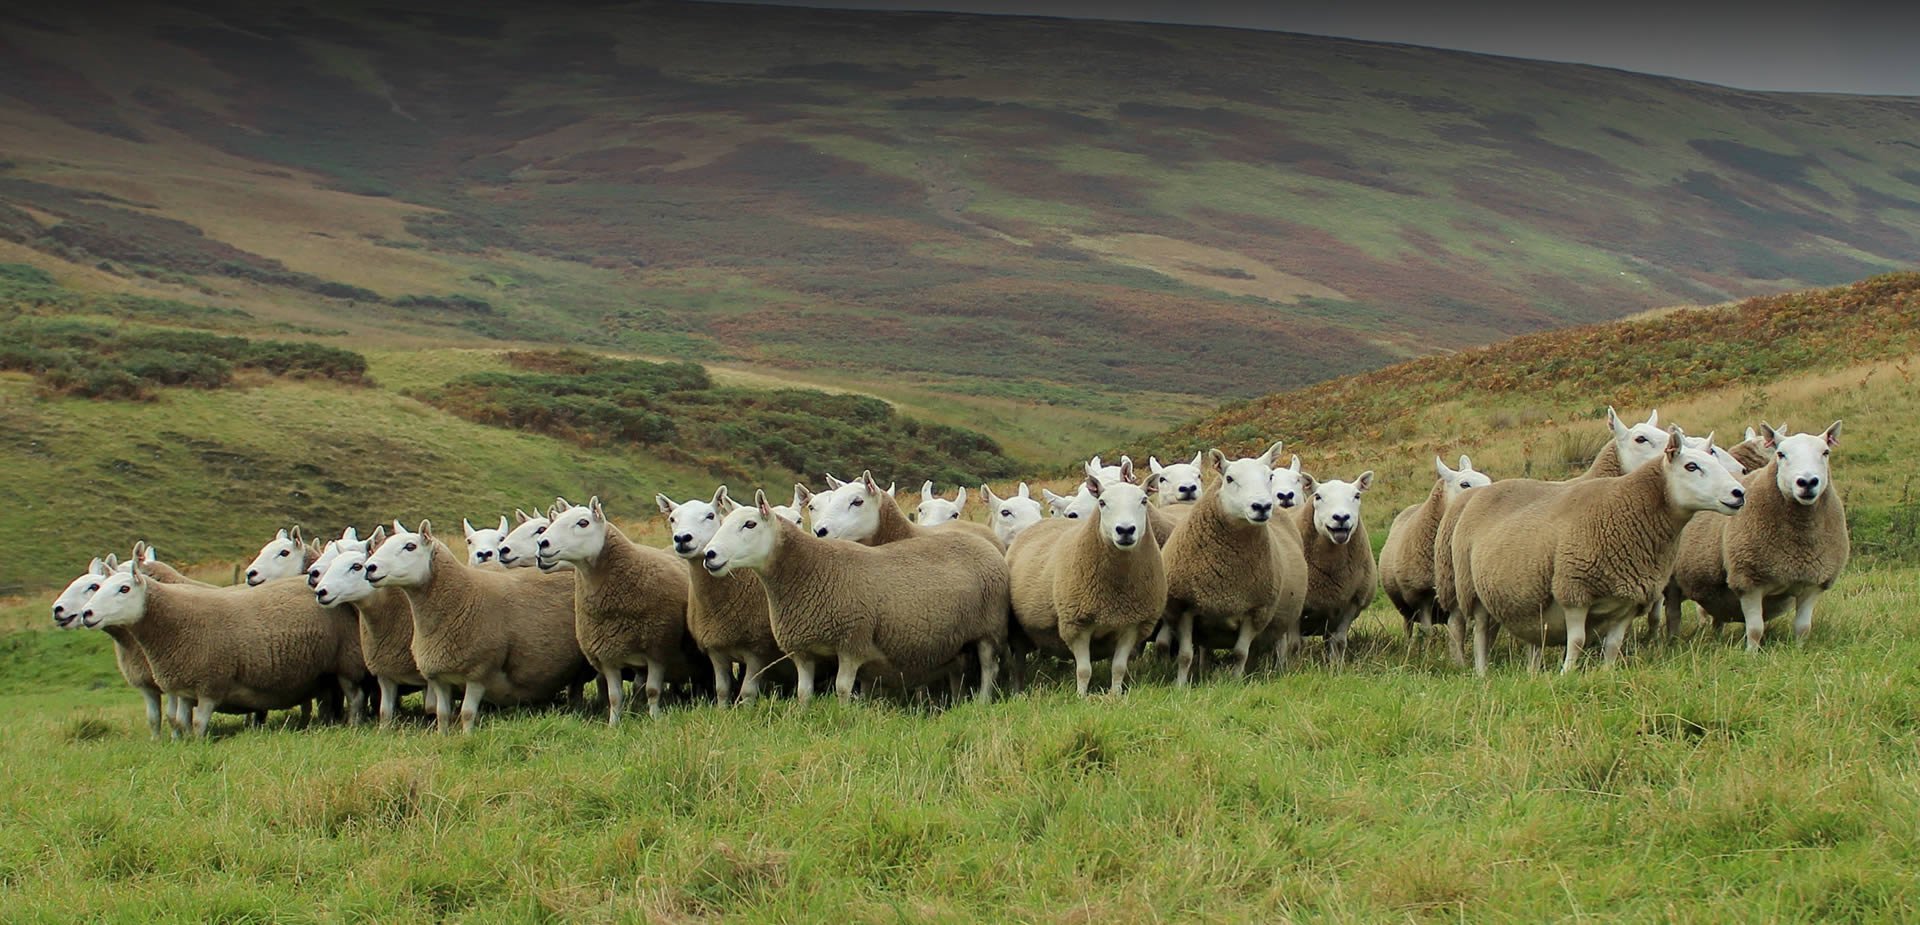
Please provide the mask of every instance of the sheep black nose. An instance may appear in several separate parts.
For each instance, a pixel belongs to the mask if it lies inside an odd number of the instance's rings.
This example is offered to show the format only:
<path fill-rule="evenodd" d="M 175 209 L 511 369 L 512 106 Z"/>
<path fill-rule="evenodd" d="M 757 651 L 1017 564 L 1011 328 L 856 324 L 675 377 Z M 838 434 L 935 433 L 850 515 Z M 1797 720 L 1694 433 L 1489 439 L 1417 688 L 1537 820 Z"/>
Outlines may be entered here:
<path fill-rule="evenodd" d="M 707 560 L 711 561 L 717 559 L 717 551 L 709 549 L 705 552 L 704 557 Z"/>
<path fill-rule="evenodd" d="M 1291 503 L 1296 495 L 1292 492 L 1281 492 L 1276 494 L 1276 498 L 1283 503 Z"/>
<path fill-rule="evenodd" d="M 816 536 L 823 538 L 827 537 L 828 531 L 825 527 L 815 529 Z"/>
<path fill-rule="evenodd" d="M 86 609 L 81 615 L 82 621 L 89 621 L 93 618 L 94 612 L 92 609 Z"/>
<path fill-rule="evenodd" d="M 493 553 L 489 551 L 480 551 L 476 553 L 476 558 L 482 562 L 486 561 L 492 557 Z"/>
<path fill-rule="evenodd" d="M 1341 513 L 1332 515 L 1332 519 L 1335 523 L 1344 525 L 1350 521 L 1352 516 L 1351 514 Z"/>
<path fill-rule="evenodd" d="M 52 616 L 56 621 L 60 620 L 64 613 L 64 605 L 55 605 L 52 609 Z"/>
<path fill-rule="evenodd" d="M 1137 532 L 1137 526 L 1131 525 L 1124 525 L 1114 527 L 1116 535 L 1121 538 L 1132 538 Z"/>
<path fill-rule="evenodd" d="M 1743 500 L 1745 493 L 1743 489 L 1739 488 L 1733 488 L 1730 494 L 1737 500 Z"/>
<path fill-rule="evenodd" d="M 245 576 L 250 580 L 257 578 L 259 573 L 257 569 L 249 569 Z"/>
<path fill-rule="evenodd" d="M 508 546 L 501 546 L 498 551 L 499 555 L 503 557 L 511 554 L 511 548 Z"/>
<path fill-rule="evenodd" d="M 693 536 L 690 534 L 683 534 L 675 535 L 674 539 L 677 544 L 690 544 Z"/>
<path fill-rule="evenodd" d="M 1819 477 L 1802 477 L 1795 480 L 1797 486 L 1806 489 L 1815 489 L 1820 483 Z"/>

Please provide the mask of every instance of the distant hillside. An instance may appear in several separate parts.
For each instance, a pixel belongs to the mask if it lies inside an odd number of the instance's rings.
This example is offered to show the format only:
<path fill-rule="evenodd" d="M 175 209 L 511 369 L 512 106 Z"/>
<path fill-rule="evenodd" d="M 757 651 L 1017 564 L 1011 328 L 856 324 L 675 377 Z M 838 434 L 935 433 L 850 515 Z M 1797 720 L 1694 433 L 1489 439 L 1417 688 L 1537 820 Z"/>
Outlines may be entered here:
<path fill-rule="evenodd" d="M 1750 93 L 1610 70 L 1271 33 L 1053 20 L 651 3 L 580 6 L 287 5 L 208 2 L 189 7 L 60 5 L 0 13 L 0 260 L 35 263 L 87 288 L 211 300 L 271 322 L 414 342 L 563 341 L 634 352 L 896 377 L 937 389 L 1091 408 L 1118 392 L 1248 397 L 1408 357 L 1680 302 L 1704 302 L 1852 279 L 1909 265 L 1920 246 L 1920 100 Z"/>

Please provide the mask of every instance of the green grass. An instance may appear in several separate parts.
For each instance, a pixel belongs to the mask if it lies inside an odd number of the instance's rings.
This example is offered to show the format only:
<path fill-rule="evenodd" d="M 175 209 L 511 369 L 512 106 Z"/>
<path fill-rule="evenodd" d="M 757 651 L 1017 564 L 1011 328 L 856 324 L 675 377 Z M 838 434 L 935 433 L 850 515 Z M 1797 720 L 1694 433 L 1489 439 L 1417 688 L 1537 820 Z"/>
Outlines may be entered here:
<path fill-rule="evenodd" d="M 1529 676 L 1509 652 L 1485 683 L 1447 667 L 1436 649 L 1408 655 L 1395 619 L 1376 608 L 1362 621 L 1356 665 L 1336 676 L 1317 663 L 1285 676 L 1170 689 L 1163 661 L 1123 700 L 1078 700 L 1054 677 L 1024 697 L 937 713 L 882 704 L 776 703 L 735 711 L 685 707 L 611 731 L 587 717 L 556 713 L 491 716 L 472 738 L 340 728 L 242 730 L 228 719 L 210 744 L 151 744 L 130 693 L 89 687 L 112 661 L 104 638 L 45 630 L 16 633 L 0 651 L 0 677 L 46 657 L 71 680 L 0 686 L 0 745 L 15 776 L 0 802 L 0 918 L 10 922 L 100 920 L 781 921 L 1225 921 L 1309 919 L 1420 921 L 1908 921 L 1920 914 L 1920 773 L 1911 692 L 1920 680 L 1920 571 L 1852 572 L 1827 597 L 1810 643 L 1773 642 L 1757 657 L 1702 637 L 1638 652 L 1627 666 L 1561 678 Z"/>

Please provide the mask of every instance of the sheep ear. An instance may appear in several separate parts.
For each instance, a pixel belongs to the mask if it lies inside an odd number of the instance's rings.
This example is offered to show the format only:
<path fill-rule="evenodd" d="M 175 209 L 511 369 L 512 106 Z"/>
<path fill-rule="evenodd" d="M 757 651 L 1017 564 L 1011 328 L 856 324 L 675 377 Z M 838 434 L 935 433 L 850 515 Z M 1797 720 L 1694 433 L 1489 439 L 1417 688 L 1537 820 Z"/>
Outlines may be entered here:
<path fill-rule="evenodd" d="M 802 484 L 796 483 L 794 486 L 794 502 L 796 507 L 805 507 L 811 500 L 813 496 L 812 492 Z"/>
<path fill-rule="evenodd" d="M 1301 489 L 1303 493 L 1312 494 L 1318 481 L 1311 475 L 1303 472 L 1299 474 L 1301 482 Z"/>
<path fill-rule="evenodd" d="M 804 503 L 801 494 L 800 486 L 796 484 L 793 498 L 791 503 L 793 507 L 798 508 L 802 507 Z"/>
<path fill-rule="evenodd" d="M 1121 481 L 1131 484 L 1137 484 L 1134 467 L 1130 458 L 1123 455 L 1121 465 Z"/>
<path fill-rule="evenodd" d="M 1025 499 L 1030 497 L 1030 487 L 1025 481 L 1019 483 L 1017 491 L 1017 497 Z"/>
<path fill-rule="evenodd" d="M 1096 455 L 1086 462 L 1083 466 L 1083 475 L 1096 476 L 1102 467 L 1102 462 L 1101 457 Z"/>
<path fill-rule="evenodd" d="M 604 521 L 605 517 L 600 499 L 596 495 L 591 497 L 588 506 L 592 518 L 596 521 Z"/>
<path fill-rule="evenodd" d="M 302 544 L 304 541 L 300 525 L 294 525 L 289 534 L 289 538 L 297 544 Z"/>
<path fill-rule="evenodd" d="M 1842 420 L 1835 420 L 1823 433 L 1823 437 L 1827 446 L 1832 447 L 1837 446 L 1840 438 L 1842 424 Z"/>
<path fill-rule="evenodd" d="M 1146 484 L 1142 486 L 1144 494 L 1151 496 L 1157 495 L 1160 490 L 1161 479 L 1150 479 Z"/>
<path fill-rule="evenodd" d="M 871 496 L 877 496 L 882 493 L 882 489 L 878 486 L 877 482 L 873 477 L 870 470 L 863 470 L 862 474 L 860 478 L 860 483 L 866 492 Z"/>
<path fill-rule="evenodd" d="M 501 515 L 499 521 L 497 531 L 503 534 L 509 531 L 509 523 L 507 518 L 505 515 Z"/>
<path fill-rule="evenodd" d="M 1645 423 L 1651 426 L 1659 427 L 1659 421 L 1658 417 L 1659 413 L 1657 409 L 1651 409 L 1650 415 Z"/>
<path fill-rule="evenodd" d="M 1275 441 L 1260 457 L 1261 463 L 1271 469 L 1273 463 L 1280 455 L 1283 449 L 1283 441 Z"/>
<path fill-rule="evenodd" d="M 1782 434 L 1763 420 L 1760 425 L 1760 432 L 1762 439 L 1762 445 L 1770 449 L 1777 447 Z"/>
<path fill-rule="evenodd" d="M 838 489 L 848 483 L 838 479 L 830 473 L 824 473 L 824 479 L 831 489 Z"/>
<path fill-rule="evenodd" d="M 1742 442 L 1751 442 L 1757 440 L 1759 435 L 1753 427 L 1749 426 L 1745 428 Z"/>
<path fill-rule="evenodd" d="M 1607 409 L 1607 423 L 1610 431 L 1616 434 L 1621 433 L 1627 429 L 1614 408 L 1610 404 Z"/>
<path fill-rule="evenodd" d="M 958 486 L 956 489 L 956 494 L 953 501 L 957 509 L 963 509 L 967 502 L 968 496 L 964 486 Z"/>
<path fill-rule="evenodd" d="M 285 541 L 289 539 L 288 531 L 284 528 L 280 528 L 277 532 L 275 539 L 277 541 Z"/>
<path fill-rule="evenodd" d="M 399 534 L 409 532 L 399 519 L 396 518 L 393 522 L 394 533 Z"/>
<path fill-rule="evenodd" d="M 729 492 L 727 486 L 724 484 L 717 486 L 710 500 L 711 505 L 718 508 L 721 503 L 729 498 Z"/>
<path fill-rule="evenodd" d="M 1474 468 L 1470 458 L 1467 454 L 1462 454 L 1459 459 L 1459 471 L 1470 471 Z"/>
<path fill-rule="evenodd" d="M 1224 453 L 1217 448 L 1211 448 L 1207 452 L 1209 462 L 1216 471 L 1224 472 L 1228 461 Z"/>
<path fill-rule="evenodd" d="M 148 573 L 145 555 L 148 545 L 145 541 L 137 541 L 132 550 L 132 557 L 129 564 L 131 573 L 137 575 L 144 575 Z"/>
<path fill-rule="evenodd" d="M 87 574 L 97 576 L 109 574 L 112 568 L 116 567 L 117 563 L 111 565 L 108 561 L 98 557 L 94 557 L 91 562 L 87 570 Z"/>
<path fill-rule="evenodd" d="M 1433 460 L 1435 473 L 1438 478 L 1445 480 L 1452 478 L 1456 470 L 1451 470 L 1440 457 L 1436 455 Z"/>
<path fill-rule="evenodd" d="M 1055 493 L 1050 489 L 1042 488 L 1043 500 L 1050 504 L 1062 499 L 1062 496 Z"/>
<path fill-rule="evenodd" d="M 368 550 L 369 554 L 381 544 L 386 539 L 387 535 L 384 525 L 376 526 L 368 541 Z"/>
<path fill-rule="evenodd" d="M 1289 469 L 1298 475 L 1301 471 L 1301 459 L 1296 455 L 1291 458 Z"/>
<path fill-rule="evenodd" d="M 1162 471 L 1164 467 L 1159 463 L 1156 456 L 1149 455 L 1149 472 L 1154 475 L 1159 475 Z"/>
<path fill-rule="evenodd" d="M 1000 503 L 1001 499 L 993 493 L 989 485 L 983 483 L 978 489 L 982 498 L 990 505 L 996 505 Z"/>
<path fill-rule="evenodd" d="M 765 517 L 769 518 L 773 517 L 771 505 L 764 491 L 756 488 L 755 500 L 755 504 L 760 513 Z"/>
<path fill-rule="evenodd" d="M 1669 438 L 1664 453 L 1669 460 L 1676 457 L 1684 446 L 1684 434 L 1677 426 L 1668 430 Z"/>
<path fill-rule="evenodd" d="M 517 508 L 513 511 L 516 525 L 526 522 L 532 518 L 523 509 Z"/>
<path fill-rule="evenodd" d="M 471 524 L 467 519 L 463 517 L 463 535 L 469 542 L 472 538 L 474 530 Z"/>
<path fill-rule="evenodd" d="M 423 519 L 419 525 L 418 533 L 425 539 L 430 540 L 434 538 L 432 532 L 432 527 L 430 519 Z"/>
<path fill-rule="evenodd" d="M 1093 475 L 1088 475 L 1083 484 L 1083 488 L 1091 495 L 1096 498 L 1100 497 L 1102 489 L 1100 481 L 1098 477 Z"/>
<path fill-rule="evenodd" d="M 921 489 L 921 495 L 923 500 L 934 496 L 934 483 L 930 480 L 925 480 Z"/>
<path fill-rule="evenodd" d="M 1356 483 L 1357 491 L 1363 493 L 1370 490 L 1374 477 L 1374 470 L 1367 470 L 1357 478 Z"/>
<path fill-rule="evenodd" d="M 1709 452 L 1713 451 L 1715 438 L 1717 434 L 1717 431 L 1709 431 L 1705 438 L 1705 447 Z"/>

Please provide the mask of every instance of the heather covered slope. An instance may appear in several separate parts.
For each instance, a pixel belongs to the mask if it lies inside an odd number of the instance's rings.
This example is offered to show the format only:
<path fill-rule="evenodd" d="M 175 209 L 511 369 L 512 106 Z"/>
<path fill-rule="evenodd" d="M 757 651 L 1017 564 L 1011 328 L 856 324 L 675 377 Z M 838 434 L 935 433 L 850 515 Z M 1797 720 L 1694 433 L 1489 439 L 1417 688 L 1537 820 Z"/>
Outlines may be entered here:
<path fill-rule="evenodd" d="M 299 324 L 436 341 L 511 338 L 889 376 L 953 393 L 1003 393 L 1016 373 L 1028 398 L 1088 406 L 1119 392 L 1245 397 L 1381 365 L 1400 357 L 1662 306 L 1841 282 L 1903 265 L 1920 249 L 1920 104 L 1912 100 L 1751 93 L 1600 69 L 1270 33 L 1052 20 L 660 4 L 464 8 L 206 3 L 93 13 L 81 5 L 8 14 L 0 36 L 0 250 L 89 286 L 170 294 L 195 290 Z"/>

